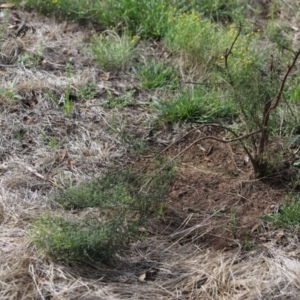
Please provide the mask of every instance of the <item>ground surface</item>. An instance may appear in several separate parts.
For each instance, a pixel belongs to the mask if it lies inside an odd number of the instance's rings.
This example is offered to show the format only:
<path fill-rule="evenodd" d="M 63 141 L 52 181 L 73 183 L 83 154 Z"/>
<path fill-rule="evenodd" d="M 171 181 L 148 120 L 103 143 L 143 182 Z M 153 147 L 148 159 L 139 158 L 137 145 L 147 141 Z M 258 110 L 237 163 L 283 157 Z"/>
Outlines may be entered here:
<path fill-rule="evenodd" d="M 15 77 L 17 81 L 13 90 L 20 98 L 7 100 L 2 96 L 0 106 L 0 127 L 1 131 L 0 158 L 0 197 L 1 201 L 0 222 L 0 299 L 276 299 L 298 299 L 300 271 L 298 237 L 282 231 L 269 232 L 267 226 L 260 218 L 262 214 L 271 212 L 287 194 L 284 184 L 272 181 L 258 181 L 251 179 L 252 169 L 240 147 L 209 140 L 202 141 L 182 151 L 200 137 L 210 135 L 221 137 L 220 132 L 210 128 L 197 128 L 188 135 L 184 136 L 193 127 L 179 126 L 159 128 L 152 137 L 146 121 L 151 119 L 151 112 L 147 104 L 155 95 L 151 92 L 142 90 L 134 73 L 106 74 L 94 61 L 86 46 L 95 28 L 91 25 L 83 27 L 72 23 L 61 22 L 32 13 L 12 10 L 9 15 L 6 35 L 0 60 L 1 86 L 8 88 Z M 146 140 L 157 153 L 161 151 L 173 158 L 183 151 L 178 160 L 175 182 L 170 189 L 165 215 L 151 220 L 145 230 L 150 238 L 130 245 L 114 269 L 98 264 L 93 265 L 61 264 L 38 252 L 26 239 L 26 233 L 34 217 L 52 209 L 48 200 L 57 188 L 63 189 L 71 183 L 75 185 L 100 175 L 113 161 L 119 165 L 134 164 L 137 168 L 152 165 L 152 152 L 139 153 L 129 147 L 122 137 L 123 128 L 132 137 Z M 49 90 L 59 99 L 69 85 L 76 91 L 87 82 L 96 84 L 96 97 L 83 102 L 77 101 L 71 115 L 67 117 L 45 92 Z M 129 92 L 134 91 L 135 104 L 119 109 L 110 109 L 102 105 L 110 94 L 118 96 Z M 161 54 L 164 46 L 148 44 L 147 51 L 151 54 Z M 49 143 L 50 138 L 55 138 L 58 144 L 52 148 Z M 25 59 L 25 53 L 36 59 L 32 62 Z"/>

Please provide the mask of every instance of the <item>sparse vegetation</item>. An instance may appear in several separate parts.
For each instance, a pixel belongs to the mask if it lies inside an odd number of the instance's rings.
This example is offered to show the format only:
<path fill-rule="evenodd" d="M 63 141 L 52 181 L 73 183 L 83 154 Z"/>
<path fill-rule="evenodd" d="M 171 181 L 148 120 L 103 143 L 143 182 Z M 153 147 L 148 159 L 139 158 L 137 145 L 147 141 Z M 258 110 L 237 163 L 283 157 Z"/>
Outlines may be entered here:
<path fill-rule="evenodd" d="M 300 292 L 297 249 L 299 245 L 299 198 L 300 134 L 299 43 L 300 3 L 296 1 L 212 0 L 191 1 L 185 0 L 77 0 L 13 0 L 14 10 L 11 3 L 1 3 L 0 22 L 0 70 L 0 125 L 1 129 L 0 166 L 1 179 L 0 184 L 0 299 L 39 299 L 132 298 L 167 299 L 179 298 L 204 299 L 250 299 L 297 298 Z"/>
<path fill-rule="evenodd" d="M 292 196 L 286 198 L 281 205 L 277 207 L 277 208 L 272 214 L 266 215 L 263 216 L 263 219 L 269 222 L 274 223 L 274 225 L 280 228 L 293 227 L 293 231 L 295 227 L 298 231 L 299 230 L 300 220 L 300 202 L 298 196 Z"/>
<path fill-rule="evenodd" d="M 82 101 L 91 100 L 96 96 L 96 87 L 94 83 L 87 83 L 79 88 L 76 92 L 76 96 Z"/>
<path fill-rule="evenodd" d="M 22 97 L 18 94 L 16 92 L 17 78 L 14 78 L 9 85 L 10 86 L 6 88 L 0 87 L 0 95 L 4 97 L 5 99 L 12 100 L 22 99 Z"/>
<path fill-rule="evenodd" d="M 54 201 L 58 203 L 66 210 L 74 210 L 78 211 L 87 208 L 98 208 L 100 213 L 80 219 L 74 217 L 52 216 L 48 214 L 36 220 L 31 231 L 31 239 L 38 248 L 43 249 L 50 255 L 56 259 L 65 260 L 88 261 L 86 260 L 103 261 L 108 262 L 116 252 L 121 250 L 128 241 L 130 237 L 134 237 L 139 232 L 139 226 L 143 225 L 150 215 L 156 212 L 163 202 L 171 180 L 173 176 L 173 169 L 171 164 L 169 167 L 158 173 L 149 181 L 153 174 L 139 174 L 129 169 L 125 169 L 120 171 L 115 168 L 107 172 L 102 178 L 96 179 L 81 186 L 70 188 L 66 191 L 60 193 L 55 197 Z M 148 190 L 146 194 L 141 191 L 142 186 L 148 182 Z"/>

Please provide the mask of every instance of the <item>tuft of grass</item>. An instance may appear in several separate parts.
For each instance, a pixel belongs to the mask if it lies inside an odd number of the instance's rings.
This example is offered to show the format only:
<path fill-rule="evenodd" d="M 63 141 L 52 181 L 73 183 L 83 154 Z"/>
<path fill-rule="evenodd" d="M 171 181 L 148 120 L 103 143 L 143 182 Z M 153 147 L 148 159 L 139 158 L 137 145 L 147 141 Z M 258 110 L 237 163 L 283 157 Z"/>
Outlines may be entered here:
<path fill-rule="evenodd" d="M 26 131 L 24 128 L 19 128 L 21 129 L 17 129 L 13 131 L 13 132 L 15 139 L 19 141 L 19 142 L 22 141 L 22 140 L 26 135 L 27 132 Z"/>
<path fill-rule="evenodd" d="M 93 53 L 95 59 L 100 66 L 106 71 L 121 71 L 125 69 L 129 64 L 136 54 L 136 45 L 139 39 L 139 36 L 131 36 L 128 31 L 124 31 L 122 35 L 119 35 L 116 31 L 112 30 L 107 30 L 98 36 L 94 36 L 93 40 L 91 44 L 91 49 Z"/>
<path fill-rule="evenodd" d="M 158 112 L 158 119 L 163 122 L 180 123 L 198 123 L 215 122 L 219 120 L 231 118 L 236 114 L 236 108 L 233 102 L 227 101 L 222 101 L 222 96 L 215 90 L 207 91 L 205 87 L 200 86 L 190 90 L 185 90 L 180 93 L 174 98 L 166 100 L 161 100 L 154 106 Z"/>
<path fill-rule="evenodd" d="M 174 88 L 178 87 L 179 82 L 178 73 L 175 67 L 166 63 L 160 62 L 153 59 L 152 60 L 145 62 L 140 69 L 140 74 L 142 81 L 141 86 L 146 89 L 152 89 L 165 87 L 166 88 Z"/>
<path fill-rule="evenodd" d="M 286 198 L 282 205 L 278 207 L 277 211 L 269 215 L 264 215 L 263 218 L 265 220 L 273 223 L 277 226 L 283 228 L 292 226 L 293 227 L 298 227 L 300 224 L 300 204 L 299 197 L 295 196 L 294 197 L 290 197 Z"/>
<path fill-rule="evenodd" d="M 63 109 L 64 114 L 66 117 L 70 117 L 73 111 L 74 105 L 74 103 L 71 98 L 71 93 L 70 95 L 71 90 L 70 86 L 68 86 L 65 92 L 64 97 L 64 102 L 60 102 L 56 99 L 55 95 L 48 91 L 47 94 L 50 98 L 57 106 L 57 107 L 61 109 L 61 103 L 63 103 Z"/>
<path fill-rule="evenodd" d="M 229 0 L 203 0 L 205 1 L 201 1 L 201 5 L 200 10 L 204 13 L 206 17 L 208 17 L 213 20 L 219 22 L 231 22 L 235 20 L 240 19 L 242 10 L 243 8 L 243 1 Z"/>
<path fill-rule="evenodd" d="M 225 228 L 226 231 L 230 232 L 233 236 L 235 238 L 237 237 L 238 223 L 237 216 L 237 212 L 235 208 L 231 208 L 230 213 L 229 220 L 226 227 Z"/>
<path fill-rule="evenodd" d="M 0 95 L 2 95 L 5 99 L 14 100 L 22 99 L 22 96 L 18 95 L 16 91 L 16 87 L 17 83 L 18 83 L 17 78 L 14 78 L 10 84 L 8 88 L 6 88 L 0 87 Z"/>
<path fill-rule="evenodd" d="M 108 262 L 116 252 L 120 251 L 130 239 L 137 235 L 139 227 L 147 221 L 152 214 L 159 210 L 173 177 L 173 166 L 168 164 L 164 171 L 140 174 L 129 169 L 120 170 L 116 168 L 111 169 L 102 177 L 77 187 L 70 188 L 63 192 L 58 193 L 54 199 L 64 210 L 75 210 L 80 211 L 86 208 L 92 208 L 100 213 L 93 217 L 78 218 L 74 215 L 66 218 L 61 215 L 45 215 L 35 220 L 30 234 L 30 238 L 37 248 L 44 250 L 51 256 L 60 260 L 69 260 L 84 261 L 91 260 Z"/>

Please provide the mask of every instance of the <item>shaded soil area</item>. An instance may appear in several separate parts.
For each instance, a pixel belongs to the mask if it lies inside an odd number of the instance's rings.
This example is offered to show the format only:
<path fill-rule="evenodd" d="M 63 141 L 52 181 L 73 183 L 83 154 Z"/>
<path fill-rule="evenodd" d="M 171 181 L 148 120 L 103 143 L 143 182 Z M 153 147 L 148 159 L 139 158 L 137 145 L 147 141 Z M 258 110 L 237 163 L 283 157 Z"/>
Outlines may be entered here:
<path fill-rule="evenodd" d="M 201 141 L 182 153 L 177 166 L 177 176 L 169 194 L 170 198 L 168 205 L 170 218 L 175 218 L 171 215 L 176 211 L 180 213 L 181 222 L 188 218 L 189 222 L 183 226 L 187 228 L 202 224 L 201 228 L 197 230 L 197 234 L 192 230 L 193 239 L 215 249 L 226 249 L 249 242 L 249 237 L 253 243 L 259 240 L 260 234 L 263 230 L 263 223 L 261 217 L 265 214 L 272 212 L 288 193 L 287 184 L 284 180 L 273 177 L 257 180 L 253 179 L 253 171 L 245 153 L 238 145 L 231 145 L 208 139 Z M 204 133 L 196 133 L 181 140 L 166 151 L 167 155 L 173 157 L 185 149 Z M 215 132 L 209 134 L 222 139 L 222 134 Z"/>

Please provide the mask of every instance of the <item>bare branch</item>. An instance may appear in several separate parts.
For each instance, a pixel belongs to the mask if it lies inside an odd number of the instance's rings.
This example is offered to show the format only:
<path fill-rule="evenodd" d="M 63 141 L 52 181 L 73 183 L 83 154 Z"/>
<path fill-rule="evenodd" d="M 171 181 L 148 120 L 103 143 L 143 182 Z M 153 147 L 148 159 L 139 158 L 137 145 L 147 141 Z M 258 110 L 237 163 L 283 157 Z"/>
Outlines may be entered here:
<path fill-rule="evenodd" d="M 236 138 L 232 139 L 225 140 L 223 139 L 217 138 L 213 136 L 210 136 L 202 137 L 198 139 L 193 142 L 187 147 L 184 149 L 179 153 L 171 160 L 173 160 L 180 156 L 181 155 L 186 151 L 192 147 L 192 146 L 201 141 L 206 139 L 210 139 L 218 141 L 227 144 L 225 143 L 229 143 L 242 140 L 258 133 L 262 131 L 261 130 L 257 130 L 257 131 L 252 132 Z M 250 152 L 247 151 L 250 158 L 251 160 L 252 156 L 248 153 Z M 220 127 L 222 127 L 221 125 Z"/>
<path fill-rule="evenodd" d="M 232 43 L 230 48 L 225 50 L 224 57 L 225 64 L 225 68 L 228 69 L 228 58 L 231 53 L 232 55 L 232 50 L 238 38 L 241 33 L 242 26 L 240 21 L 239 27 L 238 30 L 238 31 Z"/>

